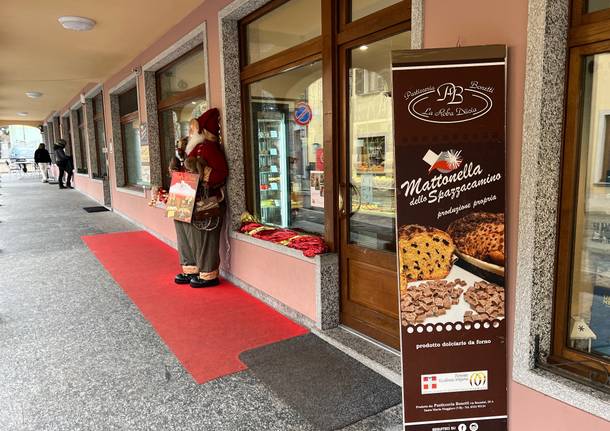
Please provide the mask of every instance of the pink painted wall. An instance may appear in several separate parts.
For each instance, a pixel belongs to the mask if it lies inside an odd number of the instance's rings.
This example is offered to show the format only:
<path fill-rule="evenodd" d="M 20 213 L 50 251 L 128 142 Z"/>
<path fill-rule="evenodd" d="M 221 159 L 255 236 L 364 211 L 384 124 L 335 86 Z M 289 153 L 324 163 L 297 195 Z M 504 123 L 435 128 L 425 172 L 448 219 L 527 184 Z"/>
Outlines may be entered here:
<path fill-rule="evenodd" d="M 103 189 L 103 185 L 101 180 L 94 179 L 75 173 L 74 176 L 74 184 L 75 188 L 91 198 L 95 200 L 100 203 L 103 203 L 104 199 Z"/>
<path fill-rule="evenodd" d="M 313 320 L 317 322 L 316 301 L 316 267 L 313 259 L 309 262 L 262 248 L 244 241 L 232 239 L 231 244 L 230 272 L 239 279 L 247 282 Z"/>
<path fill-rule="evenodd" d="M 116 189 L 114 176 L 112 178 L 113 189 L 112 192 L 112 205 L 114 209 L 143 226 L 155 232 L 162 237 L 170 241 L 175 242 L 176 238 L 173 221 L 165 217 L 165 211 L 158 208 L 147 206 L 152 196 L 148 190 L 145 197 L 136 196 Z"/>
<path fill-rule="evenodd" d="M 508 190 L 507 239 L 508 271 L 507 282 L 511 298 L 515 297 L 518 227 L 520 173 L 523 115 L 528 8 L 528 0 L 462 0 L 458 2 L 442 0 L 425 0 L 424 13 L 424 48 L 457 46 L 458 40 L 461 46 L 487 44 L 505 44 L 509 47 L 508 102 L 508 141 L 507 145 L 508 165 Z M 530 431 L 551 430 L 558 431 L 589 430 L 609 430 L 608 422 L 530 389 L 511 380 L 509 384 L 509 422 L 511 431 Z M 514 304 L 512 302 L 513 312 L 509 313 L 509 334 L 513 334 L 514 324 Z M 509 361 L 512 359 L 513 338 L 509 337 Z"/>

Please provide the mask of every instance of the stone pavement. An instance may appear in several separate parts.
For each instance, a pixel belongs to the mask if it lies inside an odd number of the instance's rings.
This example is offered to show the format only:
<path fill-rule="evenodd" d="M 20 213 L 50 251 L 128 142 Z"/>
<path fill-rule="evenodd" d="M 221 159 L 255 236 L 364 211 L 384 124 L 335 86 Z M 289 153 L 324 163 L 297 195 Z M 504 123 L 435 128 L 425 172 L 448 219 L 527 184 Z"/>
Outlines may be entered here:
<path fill-rule="evenodd" d="M 81 241 L 83 235 L 134 230 L 139 228 L 112 212 L 87 214 L 81 207 L 99 205 L 75 190 L 59 190 L 57 186 L 41 184 L 37 178 L 15 175 L 3 175 L 0 192 L 0 431 L 37 430 L 231 430 L 315 430 L 311 425 L 271 392 L 247 370 L 200 385 L 195 383 L 134 305 Z M 401 429 L 400 405 L 348 427 L 345 431 Z"/>

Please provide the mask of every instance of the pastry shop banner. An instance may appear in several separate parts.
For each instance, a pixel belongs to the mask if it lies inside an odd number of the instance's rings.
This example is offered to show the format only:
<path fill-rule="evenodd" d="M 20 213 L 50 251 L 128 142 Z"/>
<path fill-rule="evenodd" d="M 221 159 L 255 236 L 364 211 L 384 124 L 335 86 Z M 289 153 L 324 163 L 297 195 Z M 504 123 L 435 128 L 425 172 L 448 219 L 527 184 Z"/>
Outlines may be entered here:
<path fill-rule="evenodd" d="M 506 299 L 504 286 L 505 240 L 505 209 L 506 47 L 495 45 L 441 49 L 394 51 L 392 56 L 397 220 L 397 253 L 399 278 L 404 424 L 407 431 L 498 431 L 507 429 Z"/>

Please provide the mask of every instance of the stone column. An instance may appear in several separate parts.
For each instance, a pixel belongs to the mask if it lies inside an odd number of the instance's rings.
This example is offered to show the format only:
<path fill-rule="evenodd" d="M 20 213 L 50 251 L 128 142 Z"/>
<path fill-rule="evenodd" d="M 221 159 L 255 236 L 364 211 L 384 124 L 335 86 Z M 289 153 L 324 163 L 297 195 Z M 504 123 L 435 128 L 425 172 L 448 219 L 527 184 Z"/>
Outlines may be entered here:
<path fill-rule="evenodd" d="M 93 105 L 93 101 L 91 98 L 87 98 L 84 106 L 83 107 L 83 112 L 85 124 L 85 135 L 89 157 L 90 168 L 92 176 L 98 177 L 101 173 L 98 162 L 98 154 L 96 142 L 94 123 Z"/>
<path fill-rule="evenodd" d="M 74 131 L 72 140 L 74 149 L 72 154 L 77 172 L 83 168 L 87 168 L 87 166 L 81 166 L 81 150 L 80 135 L 78 132 L 78 121 L 77 110 L 70 110 L 70 119 L 73 131 Z M 86 153 L 85 155 L 85 164 L 86 162 Z"/>

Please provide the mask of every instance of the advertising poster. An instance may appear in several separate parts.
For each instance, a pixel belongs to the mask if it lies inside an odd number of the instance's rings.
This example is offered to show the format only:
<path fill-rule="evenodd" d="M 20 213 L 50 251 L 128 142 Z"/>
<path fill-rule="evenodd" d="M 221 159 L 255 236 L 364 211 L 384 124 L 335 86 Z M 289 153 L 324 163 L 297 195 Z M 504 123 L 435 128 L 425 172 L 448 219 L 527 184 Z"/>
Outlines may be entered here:
<path fill-rule="evenodd" d="M 324 208 L 324 171 L 310 171 L 310 189 L 311 203 L 311 207 Z"/>
<path fill-rule="evenodd" d="M 184 172 L 173 172 L 170 187 L 168 193 L 168 198 L 166 206 L 166 214 L 168 218 L 189 223 L 191 222 L 199 179 L 199 174 Z"/>
<path fill-rule="evenodd" d="M 150 183 L 150 163 L 149 146 L 145 145 L 140 147 L 141 177 L 142 182 L 148 184 Z"/>
<path fill-rule="evenodd" d="M 506 46 L 471 47 L 393 52 L 393 86 L 397 219 L 397 254 L 403 377 L 404 430 L 411 431 L 507 431 L 506 293 L 504 288 L 505 240 L 505 120 Z"/>

